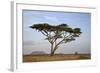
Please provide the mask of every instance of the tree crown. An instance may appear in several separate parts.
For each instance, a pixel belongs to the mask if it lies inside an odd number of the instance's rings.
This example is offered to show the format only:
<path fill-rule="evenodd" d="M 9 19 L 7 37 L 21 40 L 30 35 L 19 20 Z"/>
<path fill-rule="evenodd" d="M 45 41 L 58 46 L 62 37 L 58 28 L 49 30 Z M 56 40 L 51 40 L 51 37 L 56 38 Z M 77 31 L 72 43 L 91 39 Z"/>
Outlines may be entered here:
<path fill-rule="evenodd" d="M 35 29 L 41 31 L 45 30 L 46 31 L 50 32 L 59 31 L 63 31 L 67 32 L 72 33 L 80 34 L 81 32 L 80 28 L 76 28 L 72 29 L 72 28 L 67 25 L 69 24 L 63 24 L 55 25 L 51 25 L 47 23 L 42 23 L 38 24 L 34 24 L 31 26 L 30 27 L 30 28 Z"/>

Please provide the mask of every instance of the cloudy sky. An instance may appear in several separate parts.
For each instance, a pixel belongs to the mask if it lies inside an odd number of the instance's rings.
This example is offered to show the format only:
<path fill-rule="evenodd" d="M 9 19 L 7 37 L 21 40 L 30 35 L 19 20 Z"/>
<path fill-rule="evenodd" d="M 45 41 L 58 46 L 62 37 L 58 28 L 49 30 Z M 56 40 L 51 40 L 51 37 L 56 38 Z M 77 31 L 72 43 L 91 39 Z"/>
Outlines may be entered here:
<path fill-rule="evenodd" d="M 27 10 L 23 10 L 23 14 L 22 12 L 23 16 L 22 15 L 23 19 L 22 17 L 23 21 L 23 54 L 30 54 L 35 51 L 42 51 L 48 53 L 50 53 L 50 42 L 49 44 L 47 40 L 43 40 L 45 39 L 45 36 L 44 36 L 39 32 L 28 27 L 34 24 L 41 23 L 48 23 L 52 25 L 57 25 L 63 23 L 65 23 L 69 25 L 70 27 L 75 28 L 81 28 L 82 33 L 83 32 L 80 36 L 81 37 L 76 38 L 76 40 L 69 43 L 60 45 L 59 49 L 55 52 L 58 53 L 63 53 L 67 54 L 76 52 L 83 53 L 90 53 L 91 51 L 91 14 L 89 13 L 84 13 L 80 12 L 82 13 L 76 12 L 57 12 L 45 11 L 41 11 Z"/>

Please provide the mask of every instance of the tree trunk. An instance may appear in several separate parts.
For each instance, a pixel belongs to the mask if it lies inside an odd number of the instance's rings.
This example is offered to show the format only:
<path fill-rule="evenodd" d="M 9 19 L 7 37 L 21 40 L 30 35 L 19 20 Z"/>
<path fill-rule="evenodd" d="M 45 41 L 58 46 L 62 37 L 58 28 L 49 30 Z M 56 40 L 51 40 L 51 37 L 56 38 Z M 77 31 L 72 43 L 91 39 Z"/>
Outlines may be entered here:
<path fill-rule="evenodd" d="M 53 44 L 51 48 L 51 52 L 50 56 L 53 56 L 58 47 L 57 44 L 53 49 Z"/>
<path fill-rule="evenodd" d="M 53 56 L 53 42 L 51 45 L 51 52 L 50 56 Z"/>
<path fill-rule="evenodd" d="M 51 56 L 55 55 L 54 54 L 54 51 L 52 51 L 50 55 Z"/>

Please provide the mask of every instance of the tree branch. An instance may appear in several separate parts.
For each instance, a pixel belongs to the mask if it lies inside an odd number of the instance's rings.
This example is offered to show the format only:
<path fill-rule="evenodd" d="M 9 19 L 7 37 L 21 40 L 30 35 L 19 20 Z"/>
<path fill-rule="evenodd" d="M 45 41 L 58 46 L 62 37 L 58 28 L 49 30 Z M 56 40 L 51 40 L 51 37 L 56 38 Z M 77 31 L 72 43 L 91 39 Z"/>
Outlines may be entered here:
<path fill-rule="evenodd" d="M 50 37 L 48 33 L 46 31 L 42 32 L 44 31 L 40 31 L 42 34 L 46 36 L 48 41 L 50 42 L 48 43 L 52 43 L 51 39 L 48 37 Z"/>
<path fill-rule="evenodd" d="M 54 52 L 57 48 L 59 44 L 60 45 L 65 39 L 64 37 L 61 41 L 56 44 L 54 50 L 53 50 Z M 72 36 L 70 33 L 66 38 L 68 38 Z"/>
<path fill-rule="evenodd" d="M 44 35 L 47 36 L 43 31 L 39 31 Z"/>

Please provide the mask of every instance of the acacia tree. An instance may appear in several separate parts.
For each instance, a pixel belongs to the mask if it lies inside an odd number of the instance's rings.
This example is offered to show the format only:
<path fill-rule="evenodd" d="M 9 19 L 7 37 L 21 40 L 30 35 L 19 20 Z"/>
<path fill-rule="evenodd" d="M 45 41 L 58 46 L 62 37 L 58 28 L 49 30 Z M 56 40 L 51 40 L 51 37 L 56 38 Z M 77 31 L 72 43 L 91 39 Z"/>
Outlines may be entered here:
<path fill-rule="evenodd" d="M 81 28 L 74 28 L 74 29 L 70 27 L 66 24 L 52 25 L 51 25 L 47 23 L 43 23 L 39 24 L 34 24 L 31 26 L 30 27 L 30 28 L 38 30 L 40 32 L 45 36 L 46 36 L 45 40 L 49 40 L 48 41 L 51 45 L 51 54 L 49 55 L 53 56 L 55 52 L 58 48 L 60 44 L 67 43 L 75 40 L 76 37 L 80 37 L 78 36 L 82 33 L 80 29 Z"/>

